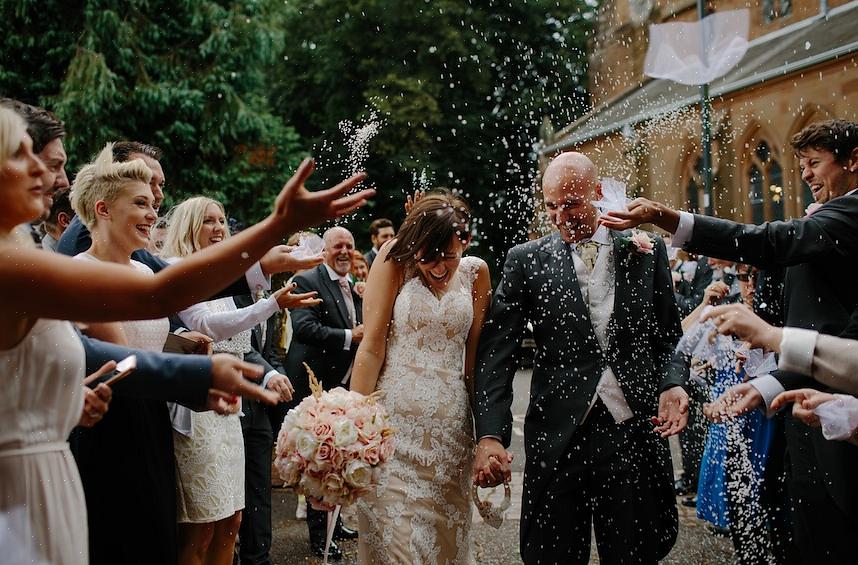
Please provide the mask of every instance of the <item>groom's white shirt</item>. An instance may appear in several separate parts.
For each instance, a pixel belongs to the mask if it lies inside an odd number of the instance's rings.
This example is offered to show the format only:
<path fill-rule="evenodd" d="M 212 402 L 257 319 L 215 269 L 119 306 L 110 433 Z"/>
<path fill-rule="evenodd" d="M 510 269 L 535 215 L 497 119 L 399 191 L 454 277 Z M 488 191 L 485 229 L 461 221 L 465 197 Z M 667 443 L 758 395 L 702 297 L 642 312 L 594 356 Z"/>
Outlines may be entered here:
<path fill-rule="evenodd" d="M 594 234 L 592 241 L 599 243 L 598 252 L 592 273 L 579 255 L 577 249 L 577 244 L 569 244 L 572 250 L 573 261 L 582 297 L 588 308 L 591 324 L 598 342 L 603 351 L 608 347 L 607 330 L 614 308 L 615 296 L 615 267 L 613 257 L 613 244 L 608 232 Z M 585 421 L 597 399 L 600 398 L 616 422 L 621 423 L 634 415 L 627 402 L 612 368 L 606 365 L 598 384 L 594 395 L 582 421 Z"/>

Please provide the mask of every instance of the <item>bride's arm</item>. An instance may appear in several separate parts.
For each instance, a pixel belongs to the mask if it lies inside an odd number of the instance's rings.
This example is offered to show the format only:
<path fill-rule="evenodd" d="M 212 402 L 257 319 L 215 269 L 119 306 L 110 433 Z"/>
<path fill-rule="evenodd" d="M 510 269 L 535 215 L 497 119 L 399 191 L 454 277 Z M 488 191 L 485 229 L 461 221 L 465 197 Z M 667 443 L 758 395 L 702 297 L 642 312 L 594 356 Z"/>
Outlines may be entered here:
<path fill-rule="evenodd" d="M 377 380 L 385 359 L 388 331 L 392 317 L 394 304 L 403 280 L 403 272 L 395 262 L 385 260 L 393 240 L 381 248 L 370 270 L 363 299 L 363 313 L 364 335 L 357 352 L 351 377 L 351 390 L 367 395 L 375 391 Z"/>
<path fill-rule="evenodd" d="M 477 274 L 472 286 L 473 306 L 473 321 L 467 337 L 465 357 L 465 378 L 469 393 L 473 401 L 474 390 L 473 379 L 476 362 L 477 352 L 481 331 L 491 305 L 491 296 L 492 290 L 489 269 L 485 262 L 481 261 Z"/>

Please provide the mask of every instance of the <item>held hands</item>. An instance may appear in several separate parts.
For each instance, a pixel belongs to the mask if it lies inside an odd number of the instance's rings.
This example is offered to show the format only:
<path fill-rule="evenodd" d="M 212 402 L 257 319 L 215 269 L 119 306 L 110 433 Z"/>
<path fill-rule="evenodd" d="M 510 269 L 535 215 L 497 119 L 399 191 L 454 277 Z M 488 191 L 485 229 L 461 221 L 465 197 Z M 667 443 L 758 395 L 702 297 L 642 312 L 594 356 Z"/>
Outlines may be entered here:
<path fill-rule="evenodd" d="M 93 426 L 102 419 L 108 410 L 112 397 L 112 391 L 110 387 L 103 383 L 99 383 L 94 389 L 90 389 L 87 385 L 83 385 L 85 398 L 84 399 L 84 406 L 78 424 L 80 426 L 89 428 Z M 87 382 L 98 380 L 102 376 L 112 371 L 116 368 L 116 361 L 109 361 L 94 373 L 86 377 Z"/>
<path fill-rule="evenodd" d="M 297 285 L 293 282 L 283 287 L 272 294 L 281 310 L 288 309 L 302 308 L 315 306 L 321 303 L 321 299 L 316 298 L 318 291 L 313 291 L 305 293 L 291 294 Z"/>
<path fill-rule="evenodd" d="M 289 379 L 285 375 L 277 374 L 271 377 L 266 384 L 266 389 L 276 392 L 279 396 L 279 402 L 287 402 L 291 401 L 293 397 L 294 389 Z"/>
<path fill-rule="evenodd" d="M 715 324 L 719 333 L 726 335 L 733 335 L 749 343 L 751 348 L 759 347 L 771 351 L 779 351 L 783 333 L 782 329 L 771 326 L 754 313 L 746 306 L 737 304 L 714 307 L 701 317 L 701 322 L 711 319 Z"/>
<path fill-rule="evenodd" d="M 733 386 L 729 388 L 718 398 L 712 403 L 704 404 L 703 411 L 706 418 L 713 422 L 719 423 L 739 416 L 763 405 L 763 398 L 759 391 L 748 382 L 744 382 Z"/>
<path fill-rule="evenodd" d="M 296 172 L 286 183 L 275 201 L 272 217 L 283 229 L 284 233 L 292 233 L 350 213 L 365 205 L 367 200 L 375 194 L 375 189 L 366 189 L 350 195 L 348 193 L 367 177 L 365 173 L 356 174 L 332 188 L 313 192 L 308 191 L 304 184 L 314 170 L 314 159 L 307 158 L 301 164 Z"/>
<path fill-rule="evenodd" d="M 212 386 L 209 390 L 206 405 L 206 409 L 215 411 L 220 414 L 231 414 L 238 411 L 238 396 L 254 399 L 272 405 L 278 402 L 279 396 L 276 392 L 265 389 L 248 381 L 248 379 L 257 380 L 262 377 L 263 370 L 261 366 L 244 362 L 229 354 L 215 354 L 212 358 Z"/>
<path fill-rule="evenodd" d="M 494 438 L 484 437 L 477 443 L 473 465 L 473 484 L 485 488 L 496 486 L 511 480 L 511 471 L 510 464 L 513 459 L 513 454 L 505 450 L 501 442 Z"/>
<path fill-rule="evenodd" d="M 679 224 L 679 212 L 667 207 L 660 203 L 643 198 L 636 198 L 627 205 L 627 211 L 610 211 L 600 217 L 598 222 L 610 229 L 617 230 L 631 229 L 645 223 L 651 223 L 671 233 L 675 233 Z"/>
<path fill-rule="evenodd" d="M 771 408 L 777 410 L 789 403 L 793 403 L 792 414 L 795 418 L 812 427 L 820 427 L 820 422 L 818 416 L 814 413 L 814 409 L 824 402 L 837 399 L 834 395 L 812 389 L 797 389 L 784 392 L 780 394 L 773 400 Z"/>
<path fill-rule="evenodd" d="M 679 433 L 686 428 L 688 417 L 688 409 L 689 405 L 687 393 L 681 386 L 674 386 L 661 393 L 659 397 L 658 416 L 652 418 L 652 422 L 657 426 L 653 432 L 660 434 L 663 439 Z"/>
<path fill-rule="evenodd" d="M 304 270 L 310 269 L 321 264 L 324 260 L 321 254 L 315 257 L 301 258 L 297 258 L 292 255 L 292 251 L 296 248 L 286 245 L 278 245 L 270 249 L 260 260 L 259 263 L 264 275 L 269 276 L 273 274 L 285 272 L 293 273 Z"/>

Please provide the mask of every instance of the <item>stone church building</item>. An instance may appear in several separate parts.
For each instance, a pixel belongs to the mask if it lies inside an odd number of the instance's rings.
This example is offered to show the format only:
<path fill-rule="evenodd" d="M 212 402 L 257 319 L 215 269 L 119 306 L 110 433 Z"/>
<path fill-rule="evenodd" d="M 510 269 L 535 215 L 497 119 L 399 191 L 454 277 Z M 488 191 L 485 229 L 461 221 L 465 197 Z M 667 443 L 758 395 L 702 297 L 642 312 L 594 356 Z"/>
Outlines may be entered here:
<path fill-rule="evenodd" d="M 754 223 L 803 215 L 813 197 L 800 178 L 797 161 L 789 146 L 790 137 L 810 122 L 835 117 L 858 121 L 858 0 L 711 0 L 707 6 L 708 12 L 745 8 L 750 10 L 749 50 L 735 68 L 711 84 L 712 116 L 713 209 L 716 216 Z M 650 23 L 698 20 L 695 0 L 615 0 L 602 3 L 590 57 L 590 90 L 593 106 L 582 118 L 557 130 L 546 119 L 538 148 L 540 170 L 557 153 L 570 150 L 583 151 L 596 162 L 602 176 L 625 181 L 629 197 L 641 195 L 692 211 L 706 211 L 709 195 L 704 194 L 701 170 L 699 88 L 643 75 Z"/>

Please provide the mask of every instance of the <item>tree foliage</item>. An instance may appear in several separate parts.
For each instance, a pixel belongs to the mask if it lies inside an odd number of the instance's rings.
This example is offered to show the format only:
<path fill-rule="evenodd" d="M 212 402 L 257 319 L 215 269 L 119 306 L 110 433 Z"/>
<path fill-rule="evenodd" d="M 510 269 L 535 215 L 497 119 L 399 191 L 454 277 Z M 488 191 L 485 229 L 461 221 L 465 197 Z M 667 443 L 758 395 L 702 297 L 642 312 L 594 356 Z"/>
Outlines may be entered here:
<path fill-rule="evenodd" d="M 272 64 L 283 49 L 284 37 L 275 11 L 280 2 L 184 0 L 75 1 L 42 0 L 0 3 L 3 14 L 0 74 L 0 93 L 51 108 L 65 121 L 69 132 L 66 143 L 72 170 L 93 155 L 108 140 L 133 139 L 156 144 L 165 150 L 164 166 L 168 181 L 168 203 L 192 194 L 205 193 L 223 201 L 231 212 L 248 221 L 261 217 L 300 156 L 301 146 L 297 132 L 272 113 L 268 102 Z"/>

